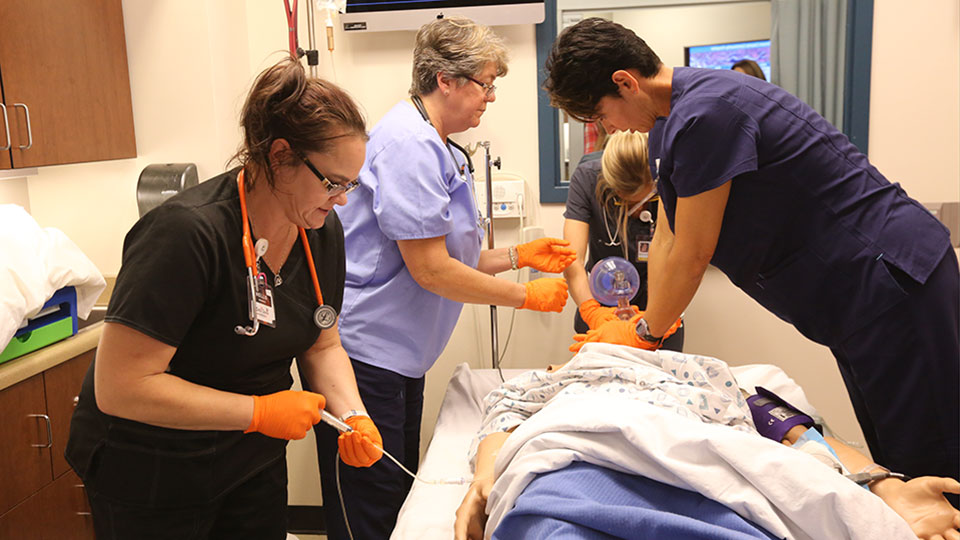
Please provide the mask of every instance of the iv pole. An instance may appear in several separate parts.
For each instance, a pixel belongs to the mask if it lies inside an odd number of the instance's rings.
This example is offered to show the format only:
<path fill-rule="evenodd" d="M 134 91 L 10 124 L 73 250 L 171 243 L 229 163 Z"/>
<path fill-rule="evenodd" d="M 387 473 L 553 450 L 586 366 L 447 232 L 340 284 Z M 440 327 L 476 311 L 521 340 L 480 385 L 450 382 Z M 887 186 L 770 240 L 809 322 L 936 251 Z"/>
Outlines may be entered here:
<path fill-rule="evenodd" d="M 313 1 L 308 1 L 307 13 L 308 35 L 308 43 L 309 49 L 306 53 L 309 67 L 309 72 L 312 79 L 317 77 L 318 52 L 315 43 L 314 6 Z"/>
<path fill-rule="evenodd" d="M 486 215 L 485 222 L 488 241 L 488 249 L 494 249 L 494 231 L 492 217 L 493 206 L 492 195 L 492 166 L 501 167 L 501 161 L 499 157 L 491 161 L 489 140 L 478 143 L 484 148 L 485 156 L 486 182 L 485 180 L 486 194 Z M 499 370 L 499 349 L 498 326 L 497 305 L 490 305 L 491 323 L 491 339 L 492 367 Z"/>
<path fill-rule="evenodd" d="M 307 10 L 308 26 L 309 50 L 304 50 L 299 47 L 297 22 L 298 14 L 298 0 L 293 0 L 292 7 L 289 0 L 284 0 L 285 14 L 287 21 L 288 41 L 291 56 L 296 60 L 306 55 L 309 68 L 310 77 L 317 78 L 317 66 L 319 63 L 319 52 L 315 48 L 314 21 L 314 10 L 312 2 L 308 2 Z"/>

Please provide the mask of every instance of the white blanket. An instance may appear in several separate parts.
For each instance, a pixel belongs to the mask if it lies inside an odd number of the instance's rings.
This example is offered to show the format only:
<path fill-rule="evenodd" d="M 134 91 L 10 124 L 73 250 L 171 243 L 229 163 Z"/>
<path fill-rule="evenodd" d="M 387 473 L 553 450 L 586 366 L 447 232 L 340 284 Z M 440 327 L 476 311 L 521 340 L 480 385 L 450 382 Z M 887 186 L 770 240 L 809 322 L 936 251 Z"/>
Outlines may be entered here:
<path fill-rule="evenodd" d="M 99 270 L 63 232 L 54 228 L 41 228 L 33 218 L 19 205 L 0 205 L 0 351 L 6 346 L 26 319 L 36 315 L 57 290 L 66 286 L 76 287 L 78 316 L 85 319 L 89 314 L 96 300 L 105 287 L 105 281 Z"/>
<path fill-rule="evenodd" d="M 488 539 L 528 483 L 538 474 L 560 469 L 575 461 L 584 461 L 627 473 L 638 474 L 677 487 L 696 491 L 725 505 L 780 537 L 800 539 L 884 539 L 914 538 L 907 524 L 877 497 L 839 475 L 810 456 L 756 435 L 687 418 L 638 400 L 622 399 L 610 394 L 559 396 L 523 424 L 507 439 L 496 460 L 496 480 L 486 508 L 490 516 L 485 533 Z M 802 409 L 806 401 L 793 394 L 782 396 Z M 593 347 L 612 347 L 588 345 L 582 353 Z"/>

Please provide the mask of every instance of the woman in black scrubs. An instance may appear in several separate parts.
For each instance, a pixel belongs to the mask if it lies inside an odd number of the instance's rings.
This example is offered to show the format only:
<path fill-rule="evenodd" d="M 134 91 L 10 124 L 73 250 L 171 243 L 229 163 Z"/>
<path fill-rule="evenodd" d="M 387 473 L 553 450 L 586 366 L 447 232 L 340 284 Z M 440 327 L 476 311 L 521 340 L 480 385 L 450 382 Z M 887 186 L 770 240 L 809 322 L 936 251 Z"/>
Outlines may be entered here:
<path fill-rule="evenodd" d="M 335 318 L 342 300 L 344 277 L 343 232 L 333 207 L 344 204 L 365 159 L 365 122 L 355 103 L 336 85 L 307 77 L 301 65 L 289 58 L 263 72 L 253 85 L 242 112 L 243 142 L 235 159 L 241 165 L 171 199 L 140 219 L 125 237 L 122 262 L 94 363 L 86 375 L 72 423 L 66 458 L 85 482 L 98 538 L 220 538 L 283 539 L 286 534 L 286 442 L 304 437 L 325 409 L 340 417 L 364 409 L 348 357 L 341 346 Z M 381 437 L 369 417 L 354 415 L 346 420 L 355 431 L 341 437 L 341 454 L 348 465 L 368 466 L 380 458 Z M 291 392 L 290 366 L 296 356 L 304 384 L 316 392 Z"/>

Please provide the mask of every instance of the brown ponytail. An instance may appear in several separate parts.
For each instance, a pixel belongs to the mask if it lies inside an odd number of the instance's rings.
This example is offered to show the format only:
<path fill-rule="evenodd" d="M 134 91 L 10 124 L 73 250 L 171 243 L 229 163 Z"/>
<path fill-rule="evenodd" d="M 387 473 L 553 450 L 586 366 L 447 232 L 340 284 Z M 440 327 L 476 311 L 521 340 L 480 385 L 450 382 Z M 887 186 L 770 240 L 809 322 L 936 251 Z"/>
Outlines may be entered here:
<path fill-rule="evenodd" d="M 275 182 L 271 165 L 284 165 L 294 163 L 295 156 L 289 155 L 284 163 L 271 164 L 268 159 L 271 146 L 276 139 L 285 139 L 293 149 L 303 152 L 326 152 L 336 139 L 345 136 L 358 136 L 367 139 L 365 120 L 354 100 L 340 87 L 326 80 L 308 77 L 299 61 L 287 57 L 263 72 L 257 78 L 246 99 L 240 121 L 243 132 L 243 140 L 238 151 L 229 161 L 258 171 L 251 178 L 262 174 L 272 188 Z"/>

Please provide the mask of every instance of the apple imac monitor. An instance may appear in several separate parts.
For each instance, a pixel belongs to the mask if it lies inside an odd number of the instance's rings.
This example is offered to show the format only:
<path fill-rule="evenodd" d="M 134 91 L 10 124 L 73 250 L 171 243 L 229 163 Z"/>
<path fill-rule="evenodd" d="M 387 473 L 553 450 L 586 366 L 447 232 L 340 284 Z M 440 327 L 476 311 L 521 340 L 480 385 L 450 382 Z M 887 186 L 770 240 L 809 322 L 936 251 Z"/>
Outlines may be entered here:
<path fill-rule="evenodd" d="M 756 40 L 754 41 L 747 41 L 685 47 L 685 65 L 692 67 L 720 69 L 731 69 L 736 62 L 746 59 L 754 60 L 759 65 L 767 80 L 771 81 L 770 62 L 770 40 Z"/>
<path fill-rule="evenodd" d="M 521 24 L 537 24 L 544 21 L 544 0 L 347 0 L 344 13 L 340 15 L 344 32 L 416 30 L 431 20 L 457 15 L 466 17 L 476 22 L 490 26 Z"/>

